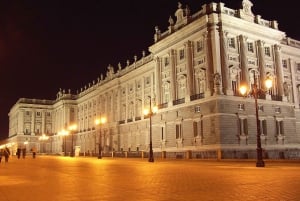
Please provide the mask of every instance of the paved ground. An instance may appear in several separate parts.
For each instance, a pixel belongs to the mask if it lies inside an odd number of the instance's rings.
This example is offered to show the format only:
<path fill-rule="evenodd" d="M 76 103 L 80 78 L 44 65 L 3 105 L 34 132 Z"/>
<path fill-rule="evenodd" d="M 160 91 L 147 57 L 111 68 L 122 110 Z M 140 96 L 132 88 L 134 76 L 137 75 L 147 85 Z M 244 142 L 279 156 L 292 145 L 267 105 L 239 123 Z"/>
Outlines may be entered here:
<path fill-rule="evenodd" d="M 22 159 L 12 158 L 6 165 L 3 161 L 0 165 L 0 201 L 7 201 L 121 201 L 186 201 L 190 200 L 205 201 L 262 201 L 266 200 L 279 201 L 300 201 L 300 162 L 282 162 L 266 161 L 266 168 L 255 168 L 255 161 L 224 161 L 220 162 L 214 161 L 186 160 L 157 160 L 153 163 L 149 163 L 146 159 L 124 159 L 116 158 L 112 159 L 80 158 L 45 156 L 39 156 L 35 159 L 30 158 Z"/>

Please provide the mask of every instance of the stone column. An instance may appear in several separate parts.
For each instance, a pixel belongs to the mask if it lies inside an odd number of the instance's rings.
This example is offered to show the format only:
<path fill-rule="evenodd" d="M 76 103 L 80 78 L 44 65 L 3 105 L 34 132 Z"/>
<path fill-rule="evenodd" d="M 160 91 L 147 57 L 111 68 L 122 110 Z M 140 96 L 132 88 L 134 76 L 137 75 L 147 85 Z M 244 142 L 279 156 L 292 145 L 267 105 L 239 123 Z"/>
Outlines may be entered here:
<path fill-rule="evenodd" d="M 210 53 L 211 47 L 208 36 L 208 32 L 205 32 L 203 35 L 205 43 L 204 46 L 204 51 L 206 54 L 206 82 L 205 97 L 208 97 L 212 95 L 213 83 L 212 81 L 213 73 L 211 58 L 211 54 Z"/>
<path fill-rule="evenodd" d="M 46 111 L 42 111 L 44 112 L 41 112 L 42 118 L 42 123 L 41 132 L 42 134 L 46 133 L 45 126 L 46 128 L 45 124 L 46 126 L 46 117 L 45 119 L 46 115 Z"/>
<path fill-rule="evenodd" d="M 275 65 L 277 81 L 277 86 L 276 86 L 278 91 L 278 95 L 280 96 L 284 96 L 283 89 L 283 69 L 281 63 L 281 55 L 280 50 L 282 48 L 278 45 L 274 45 L 275 57 Z M 286 100 L 286 97 L 285 98 Z"/>
<path fill-rule="evenodd" d="M 161 58 L 157 57 L 155 60 L 156 67 L 155 65 L 156 71 L 155 81 L 156 93 L 156 101 L 158 105 L 161 104 L 161 88 L 162 84 L 161 79 L 161 62 L 162 62 Z"/>
<path fill-rule="evenodd" d="M 117 102 L 117 114 L 118 116 L 116 118 L 117 121 L 123 120 L 122 118 L 121 120 L 122 114 L 121 114 L 122 112 L 122 106 L 121 97 L 122 91 L 121 93 L 122 89 L 120 85 L 117 89 L 117 95 L 118 93 Z"/>
<path fill-rule="evenodd" d="M 220 49 L 221 59 L 222 73 L 222 77 L 223 93 L 227 95 L 233 95 L 233 92 L 231 82 L 229 75 L 228 57 L 227 50 L 227 42 L 226 38 L 227 32 L 226 32 L 221 29 L 219 30 L 220 38 Z"/>
<path fill-rule="evenodd" d="M 239 36 L 240 53 L 240 58 L 241 74 L 241 82 L 243 82 L 248 85 L 249 85 L 249 75 L 247 62 L 246 51 L 246 38 L 242 35 Z"/>
<path fill-rule="evenodd" d="M 171 94 L 171 98 L 170 102 L 172 103 L 173 106 L 173 101 L 177 99 L 176 96 L 176 86 L 177 88 L 176 79 L 176 51 L 172 49 L 170 51 L 170 68 L 171 66 L 170 73 L 170 82 Z"/>
<path fill-rule="evenodd" d="M 216 24 L 215 24 L 217 22 L 214 22 L 214 24 L 210 26 L 209 29 L 209 35 L 210 39 L 209 42 L 211 43 L 210 47 L 211 47 L 210 51 L 211 55 L 211 61 L 212 67 L 211 65 L 213 72 L 214 76 L 214 78 L 217 74 L 220 79 L 218 83 L 214 83 L 214 94 L 216 95 L 223 94 L 223 91 L 220 90 L 223 88 L 222 82 L 223 78 L 221 66 L 221 62 L 220 45 L 220 39 Z"/>
<path fill-rule="evenodd" d="M 193 73 L 193 45 L 191 41 L 189 41 L 185 43 L 186 55 L 187 55 L 186 57 L 187 65 L 186 69 L 187 75 L 187 79 L 186 96 L 185 101 L 188 102 L 190 101 L 190 96 L 194 94 Z"/>
<path fill-rule="evenodd" d="M 258 66 L 260 74 L 260 83 L 263 85 L 261 86 L 264 90 L 265 88 L 264 84 L 263 84 L 266 78 L 265 75 L 265 67 L 264 50 L 264 42 L 260 40 L 259 40 L 257 41 L 256 41 L 258 53 Z"/>
<path fill-rule="evenodd" d="M 31 122 L 31 135 L 32 135 L 36 132 L 34 131 L 35 121 L 35 110 L 32 110 L 32 114 L 31 117 L 32 115 Z"/>
<path fill-rule="evenodd" d="M 292 81 L 292 93 L 293 101 L 296 109 L 297 107 L 299 110 L 299 105 L 298 92 L 296 83 L 296 79 L 295 76 L 291 76 L 292 78 L 291 83 Z M 292 64 L 292 60 L 290 58 L 288 64 L 291 70 L 291 74 L 294 75 L 296 74 L 295 70 L 295 66 Z"/>

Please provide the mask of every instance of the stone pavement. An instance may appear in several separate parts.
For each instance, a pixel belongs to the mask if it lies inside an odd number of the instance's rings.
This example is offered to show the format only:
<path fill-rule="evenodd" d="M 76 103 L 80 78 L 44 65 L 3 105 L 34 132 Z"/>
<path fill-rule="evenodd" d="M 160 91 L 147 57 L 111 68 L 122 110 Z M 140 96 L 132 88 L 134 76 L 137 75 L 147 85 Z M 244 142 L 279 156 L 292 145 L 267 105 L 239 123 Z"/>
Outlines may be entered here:
<path fill-rule="evenodd" d="M 300 162 L 290 162 L 266 161 L 266 168 L 255 168 L 255 161 L 232 161 L 174 160 L 157 160 L 152 164 L 145 159 L 103 158 L 104 159 L 78 157 L 78 158 L 50 156 L 38 156 L 35 160 L 28 156 L 26 159 L 18 159 L 14 157 L 6 164 L 2 161 L 0 165 L 0 201 L 185 201 L 189 200 L 208 201 L 300 201 Z"/>

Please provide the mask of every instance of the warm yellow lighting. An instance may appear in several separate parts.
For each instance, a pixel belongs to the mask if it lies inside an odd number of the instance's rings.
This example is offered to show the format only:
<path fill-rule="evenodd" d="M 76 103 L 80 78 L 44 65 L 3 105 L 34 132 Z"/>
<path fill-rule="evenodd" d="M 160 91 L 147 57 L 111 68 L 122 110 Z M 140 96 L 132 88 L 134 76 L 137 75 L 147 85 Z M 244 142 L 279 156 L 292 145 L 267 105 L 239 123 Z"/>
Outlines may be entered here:
<path fill-rule="evenodd" d="M 69 131 L 68 131 L 64 129 L 62 129 L 62 130 L 58 132 L 58 135 L 64 136 L 69 135 Z"/>
<path fill-rule="evenodd" d="M 267 78 L 265 81 L 265 85 L 268 90 L 272 87 L 273 83 L 272 79 L 271 78 Z"/>
<path fill-rule="evenodd" d="M 157 113 L 158 109 L 157 105 L 156 107 L 155 105 L 152 109 L 153 114 L 154 113 Z"/>
<path fill-rule="evenodd" d="M 73 124 L 71 125 L 70 125 L 68 129 L 72 131 L 76 130 L 77 128 L 77 124 Z"/>
<path fill-rule="evenodd" d="M 101 119 L 96 119 L 95 122 L 96 125 L 102 124 L 106 123 L 107 119 L 104 117 L 99 118 Z"/>
<path fill-rule="evenodd" d="M 149 109 L 144 109 L 143 113 L 145 114 L 143 115 L 147 115 L 151 112 L 150 111 Z"/>
<path fill-rule="evenodd" d="M 40 142 L 41 141 L 50 139 L 49 138 L 49 136 L 44 135 L 46 134 L 41 134 L 43 135 L 39 137 Z"/>
<path fill-rule="evenodd" d="M 247 86 L 243 85 L 241 85 L 239 89 L 240 93 L 243 95 L 245 95 L 246 94 L 248 90 Z"/>

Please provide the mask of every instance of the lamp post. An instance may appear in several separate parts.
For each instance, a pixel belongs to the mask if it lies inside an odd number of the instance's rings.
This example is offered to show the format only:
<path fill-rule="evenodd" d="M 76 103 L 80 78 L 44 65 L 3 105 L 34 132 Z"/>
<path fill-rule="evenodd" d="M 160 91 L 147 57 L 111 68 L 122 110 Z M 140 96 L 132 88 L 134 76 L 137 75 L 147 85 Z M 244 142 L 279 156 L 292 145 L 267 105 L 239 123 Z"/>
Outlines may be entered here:
<path fill-rule="evenodd" d="M 152 115 L 157 112 L 157 108 L 155 105 L 152 109 L 152 100 L 151 96 L 148 96 L 149 100 L 150 100 L 149 103 L 149 109 L 145 109 L 144 112 L 145 115 L 149 115 L 149 128 L 150 136 L 149 134 L 150 139 L 149 146 L 149 157 L 148 162 L 154 162 L 153 150 L 152 141 Z"/>
<path fill-rule="evenodd" d="M 257 100 L 260 94 L 265 94 L 268 89 L 269 90 L 272 86 L 272 80 L 269 78 L 268 77 L 265 81 L 265 86 L 267 90 L 260 89 L 258 88 L 257 83 L 257 79 L 254 70 L 254 83 L 252 86 L 252 90 L 247 94 L 254 97 L 255 103 L 256 120 L 257 132 L 256 139 L 257 137 L 257 158 L 256 167 L 265 167 L 265 164 L 263 160 L 261 142 L 261 131 L 259 118 L 258 111 L 258 104 Z M 248 90 L 246 85 L 241 85 L 240 90 L 240 92 L 242 95 L 246 95 Z"/>
<path fill-rule="evenodd" d="M 63 141 L 64 141 L 62 146 L 62 148 L 64 144 L 64 156 L 66 156 L 66 136 L 69 135 L 69 131 L 68 131 L 64 129 L 62 129 L 62 130 L 58 132 L 58 136 L 59 135 L 63 137 Z"/>
<path fill-rule="evenodd" d="M 68 129 L 71 133 L 72 138 L 71 145 L 72 145 L 71 148 L 71 157 L 74 157 L 74 132 L 76 131 L 77 127 L 77 125 L 75 124 L 71 124 L 73 125 L 70 125 Z"/>
<path fill-rule="evenodd" d="M 100 117 L 100 118 L 95 120 L 95 123 L 97 127 L 99 124 L 99 140 L 98 147 L 99 151 L 98 155 L 98 159 L 102 159 L 102 134 L 101 136 L 102 129 L 101 131 L 102 124 L 105 124 L 107 120 L 105 117 Z M 95 138 L 96 140 L 96 137 Z"/>
<path fill-rule="evenodd" d="M 39 137 L 39 141 L 41 141 L 43 145 L 43 152 L 45 152 L 45 140 L 46 142 L 49 138 L 50 137 L 44 134 L 41 134 L 43 135 Z"/>

